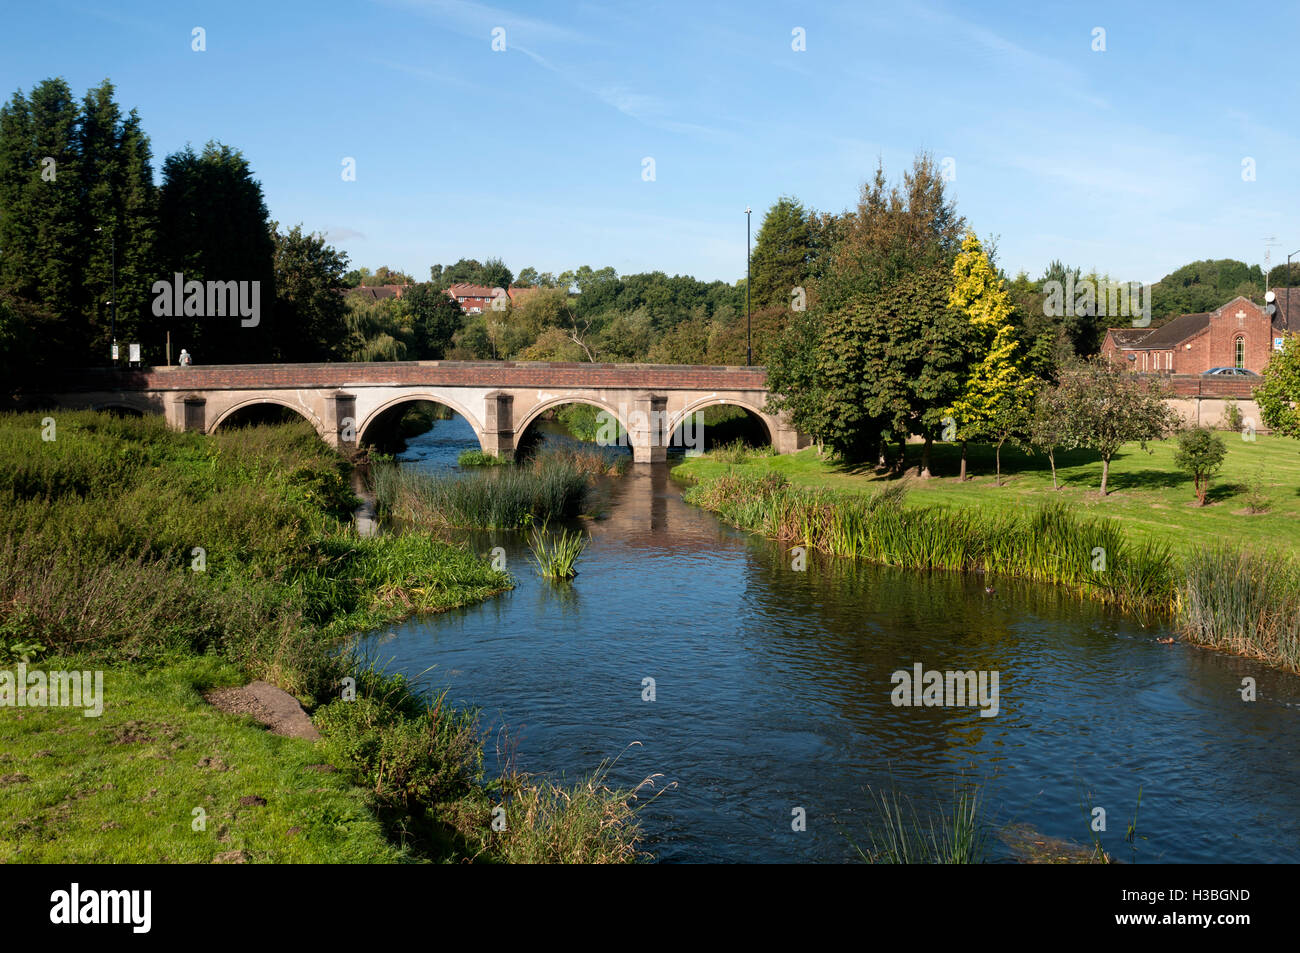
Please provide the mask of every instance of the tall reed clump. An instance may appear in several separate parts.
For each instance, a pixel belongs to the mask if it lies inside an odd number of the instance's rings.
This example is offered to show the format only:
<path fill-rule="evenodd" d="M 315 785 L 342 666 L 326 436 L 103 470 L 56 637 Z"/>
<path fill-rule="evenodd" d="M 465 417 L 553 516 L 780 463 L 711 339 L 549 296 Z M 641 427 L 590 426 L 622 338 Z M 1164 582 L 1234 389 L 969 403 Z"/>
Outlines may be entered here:
<path fill-rule="evenodd" d="M 1187 641 L 1284 665 L 1294 671 L 1300 670 L 1300 563 L 1294 557 L 1270 552 L 1240 549 L 1220 544 L 1202 548 L 1190 558 L 1178 602 L 1178 622 Z"/>
<path fill-rule="evenodd" d="M 1126 540 L 1117 522 L 1079 516 L 1061 501 L 1051 501 L 1026 514 L 943 508 L 904 506 L 905 492 L 897 483 L 872 495 L 841 495 L 822 489 L 793 488 L 779 473 L 756 475 L 733 470 L 686 490 L 685 500 L 710 510 L 736 526 L 787 542 L 798 542 L 827 553 L 911 569 L 937 569 L 986 572 L 1069 585 L 1101 599 L 1139 609 L 1169 607 L 1177 580 L 1175 563 L 1167 546 L 1149 543 L 1135 545 Z"/>
<path fill-rule="evenodd" d="M 551 439 L 549 444 L 525 460 L 524 465 L 537 469 L 544 470 L 559 464 L 569 464 L 587 477 L 620 476 L 624 474 L 632 462 L 631 454 L 616 446 L 604 446 L 576 441 Z"/>
<path fill-rule="evenodd" d="M 861 859 L 871 864 L 980 864 L 986 861 L 989 825 L 982 815 L 980 793 L 977 787 L 957 791 L 951 808 L 938 808 L 924 818 L 919 815 L 912 800 L 894 790 L 882 793 L 871 792 L 872 807 L 876 816 L 866 826 L 866 847 L 850 840 Z"/>
<path fill-rule="evenodd" d="M 550 538 L 547 533 L 547 525 L 532 527 L 529 536 L 529 546 L 539 574 L 544 577 L 554 579 L 569 579 L 576 576 L 575 562 L 587 546 L 587 537 L 579 531 L 562 530 L 558 537 Z"/>
<path fill-rule="evenodd" d="M 372 467 L 371 476 L 380 514 L 414 526 L 438 528 L 517 529 L 539 522 L 575 517 L 581 510 L 588 488 L 588 479 L 571 461 L 548 458 L 543 465 L 523 467 L 501 467 L 468 473 L 439 476 L 405 470 L 392 463 L 380 463 Z"/>
<path fill-rule="evenodd" d="M 592 774 L 569 786 L 507 770 L 499 781 L 501 804 L 509 821 L 504 831 L 490 833 L 487 848 L 498 858 L 509 863 L 572 863 L 593 864 L 630 863 L 649 856 L 637 850 L 639 827 L 637 816 L 640 809 L 665 789 L 661 789 L 643 802 L 640 797 L 655 785 L 656 776 L 644 780 L 634 789 L 612 787 L 608 775 L 612 764 L 606 760 Z"/>

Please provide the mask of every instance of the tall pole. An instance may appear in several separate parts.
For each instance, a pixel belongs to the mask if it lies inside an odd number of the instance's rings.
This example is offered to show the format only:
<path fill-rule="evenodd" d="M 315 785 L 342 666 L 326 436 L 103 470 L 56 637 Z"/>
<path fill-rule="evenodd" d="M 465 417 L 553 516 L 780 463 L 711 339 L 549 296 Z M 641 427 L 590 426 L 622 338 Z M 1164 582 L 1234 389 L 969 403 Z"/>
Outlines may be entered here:
<path fill-rule="evenodd" d="M 110 234 L 111 246 L 112 303 L 111 320 L 111 345 L 113 359 L 116 363 L 117 355 L 116 332 L 116 267 L 115 244 L 115 230 Z"/>
<path fill-rule="evenodd" d="M 1291 279 L 1290 266 L 1292 257 L 1300 254 L 1300 249 L 1299 249 L 1287 255 L 1287 268 L 1286 273 L 1287 289 L 1286 300 L 1284 304 L 1283 315 L 1284 323 L 1288 330 L 1295 330 L 1290 327 L 1289 318 L 1289 304 L 1291 296 Z"/>
<path fill-rule="evenodd" d="M 115 232 L 110 231 L 112 293 L 111 302 L 111 329 L 110 358 L 112 362 L 116 362 L 117 358 L 116 341 L 116 267 L 115 244 Z M 103 227 L 95 227 L 94 232 L 103 232 Z"/>
<path fill-rule="evenodd" d="M 745 211 L 747 218 L 747 252 L 746 275 L 746 317 L 747 339 L 747 353 L 746 366 L 752 366 L 752 339 L 750 297 L 750 263 L 751 259 L 750 244 L 750 238 L 751 228 L 750 224 L 751 208 L 747 206 Z"/>

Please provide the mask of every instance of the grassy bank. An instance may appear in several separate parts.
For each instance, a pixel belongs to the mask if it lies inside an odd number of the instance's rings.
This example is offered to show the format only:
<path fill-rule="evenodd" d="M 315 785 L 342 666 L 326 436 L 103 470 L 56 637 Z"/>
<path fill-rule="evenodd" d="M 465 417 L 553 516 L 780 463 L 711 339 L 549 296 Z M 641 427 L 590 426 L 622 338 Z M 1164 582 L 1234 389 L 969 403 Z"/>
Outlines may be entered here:
<path fill-rule="evenodd" d="M 1169 618 L 1188 641 L 1257 658 L 1300 672 L 1300 562 L 1290 553 L 1263 548 L 1239 549 L 1216 542 L 1177 552 L 1160 539 L 1131 538 L 1124 522 L 1084 511 L 1055 496 L 1027 506 L 968 507 L 904 504 L 910 490 L 902 483 L 883 484 L 874 493 L 794 484 L 777 469 L 782 458 L 753 457 L 747 465 L 723 467 L 686 490 L 685 499 L 744 529 L 790 543 L 802 544 L 826 553 L 912 569 L 944 569 L 1020 577 L 1064 585 L 1082 594 L 1141 614 Z M 699 461 L 692 461 L 676 471 L 700 472 Z"/>
<path fill-rule="evenodd" d="M 1114 521 L 1077 516 L 1066 504 L 1054 502 L 1024 513 L 965 511 L 929 506 L 905 506 L 905 489 L 895 485 L 871 494 L 839 494 L 829 490 L 795 487 L 777 473 L 760 475 L 733 470 L 697 484 L 686 491 L 686 501 L 712 511 L 731 524 L 785 542 L 802 544 L 826 553 L 917 570 L 942 569 L 1000 574 L 1068 585 L 1097 598 L 1141 611 L 1167 607 L 1174 591 L 1175 563 L 1167 548 L 1153 543 L 1130 544 Z"/>
<path fill-rule="evenodd" d="M 701 480 L 716 476 L 733 466 L 750 473 L 777 472 L 795 486 L 868 494 L 886 485 L 905 483 L 912 503 L 988 512 L 1017 512 L 1048 500 L 1065 499 L 1081 512 L 1116 520 L 1130 540 L 1165 542 L 1176 552 L 1187 553 L 1216 538 L 1300 552 L 1300 442 L 1265 434 L 1250 442 L 1233 433 L 1224 433 L 1227 452 L 1222 470 L 1212 481 L 1206 507 L 1197 506 L 1191 477 L 1175 466 L 1176 439 L 1150 443 L 1153 453 L 1147 454 L 1135 444 L 1126 445 L 1112 461 L 1109 495 L 1098 496 L 1102 463 L 1094 452 L 1078 450 L 1056 455 L 1060 490 L 1054 490 L 1048 460 L 1041 455 L 1030 456 L 1008 445 L 1002 450 L 1003 486 L 995 487 L 992 448 L 972 444 L 967 454 L 972 479 L 959 482 L 960 448 L 951 444 L 935 444 L 932 459 L 933 479 L 921 480 L 915 476 L 922 448 L 919 444 L 906 445 L 907 476 L 877 472 L 870 466 L 849 466 L 819 458 L 815 449 L 779 456 L 750 454 L 724 460 L 714 453 L 689 459 L 673 471 L 676 476 Z M 1246 496 L 1257 481 L 1270 505 L 1265 513 L 1249 513 Z"/>
<path fill-rule="evenodd" d="M 59 412 L 51 433 L 38 415 L 0 416 L 0 523 L 0 667 L 25 656 L 33 667 L 104 669 L 108 674 L 104 717 L 84 719 L 79 711 L 0 708 L 0 749 L 11 756 L 0 773 L 0 855 L 42 860 L 79 859 L 92 841 L 99 857 L 203 859 L 241 849 L 257 860 L 504 859 L 514 844 L 547 840 L 547 832 L 518 824 L 489 837 L 492 807 L 505 796 L 481 772 L 481 743 L 474 715 L 429 705 L 412 685 L 386 680 L 380 693 L 345 702 L 338 697 L 345 676 L 372 685 L 365 667 L 343 650 L 350 635 L 420 613 L 467 605 L 510 587 L 511 579 L 468 551 L 420 531 L 360 539 L 348 521 L 357 501 L 348 487 L 348 465 L 304 424 L 251 428 L 206 436 L 170 432 L 160 420 Z M 240 837 L 199 843 L 160 836 L 152 847 L 132 846 L 143 826 L 177 821 L 154 805 L 184 805 L 184 829 L 199 791 L 220 800 L 236 776 L 247 780 L 260 812 L 278 817 L 261 835 L 250 829 L 245 846 L 220 849 Z M 263 678 L 297 695 L 314 714 L 326 738 L 314 753 L 309 743 L 270 737 L 243 719 L 217 713 L 197 698 L 200 689 Z M 291 827 L 307 830 L 316 808 L 347 827 L 310 848 L 273 842 Z M 91 808 L 118 815 L 94 840 L 61 819 Z M 414 778 L 455 774 L 463 782 L 457 788 L 392 787 L 399 763 Z M 466 774 L 446 760 L 454 752 L 440 742 L 450 732 L 479 753 L 479 768 Z M 339 710 L 360 712 L 363 701 L 372 716 L 366 738 L 340 747 L 351 723 Z M 635 825 L 616 825 L 606 838 L 624 838 L 615 850 L 588 844 L 600 856 L 627 857 Z M 346 782 L 322 783 L 317 771 L 296 768 L 325 754 Z M 100 770 L 126 772 L 94 796 L 81 787 Z M 33 725 L 56 725 L 59 741 L 34 750 Z M 631 810 L 627 793 L 600 789 L 607 810 Z M 219 757 L 232 773 L 196 771 L 201 757 Z M 135 798 L 131 771 L 149 779 L 149 798 Z M 366 806 L 369 826 L 349 827 L 357 804 Z M 376 769 L 359 754 L 368 744 L 383 752 Z M 118 743 L 114 719 L 137 722 Z M 514 779 L 522 789 L 546 791 L 541 781 Z M 42 830 L 40 851 L 28 854 L 34 828 Z M 198 757 L 204 745 L 220 752 Z"/>

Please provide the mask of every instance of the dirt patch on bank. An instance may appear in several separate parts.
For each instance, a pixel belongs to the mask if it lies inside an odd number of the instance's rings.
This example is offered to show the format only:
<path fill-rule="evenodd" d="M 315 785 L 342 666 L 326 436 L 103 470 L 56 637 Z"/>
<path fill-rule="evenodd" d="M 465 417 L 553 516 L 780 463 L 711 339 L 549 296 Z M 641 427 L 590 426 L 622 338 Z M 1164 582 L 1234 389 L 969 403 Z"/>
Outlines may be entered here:
<path fill-rule="evenodd" d="M 263 681 L 255 681 L 246 686 L 213 690 L 205 695 L 206 700 L 215 707 L 227 713 L 250 715 L 267 726 L 272 732 L 283 736 L 319 740 L 321 736 L 299 703 L 293 696 L 271 684 Z"/>

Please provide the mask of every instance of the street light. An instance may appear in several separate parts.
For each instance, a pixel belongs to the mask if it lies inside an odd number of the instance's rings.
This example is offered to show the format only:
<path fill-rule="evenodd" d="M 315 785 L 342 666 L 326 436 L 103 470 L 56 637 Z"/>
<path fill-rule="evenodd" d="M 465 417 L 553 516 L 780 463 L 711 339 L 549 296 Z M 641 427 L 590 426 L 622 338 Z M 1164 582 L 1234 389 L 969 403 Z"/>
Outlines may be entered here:
<path fill-rule="evenodd" d="M 745 212 L 747 219 L 747 253 L 746 276 L 746 314 L 747 336 L 747 353 L 746 366 L 752 366 L 752 345 L 750 299 L 750 236 L 751 208 L 747 206 Z"/>
<path fill-rule="evenodd" d="M 111 254 L 112 293 L 111 304 L 111 359 L 114 363 L 118 358 L 118 353 L 116 341 L 116 272 L 115 247 L 115 232 L 110 232 Z M 94 232 L 103 232 L 102 227 L 95 227 Z"/>
<path fill-rule="evenodd" d="M 1289 302 L 1292 294 L 1291 290 L 1290 269 L 1291 258 L 1300 254 L 1300 249 L 1299 249 L 1287 255 L 1287 269 L 1286 273 L 1287 287 L 1287 294 L 1283 312 L 1284 323 L 1290 331 L 1289 316 Z"/>

